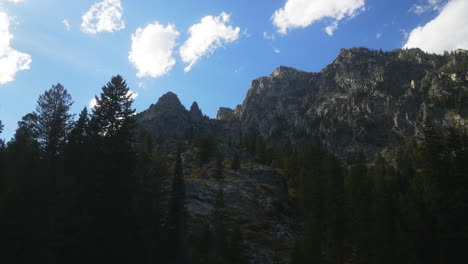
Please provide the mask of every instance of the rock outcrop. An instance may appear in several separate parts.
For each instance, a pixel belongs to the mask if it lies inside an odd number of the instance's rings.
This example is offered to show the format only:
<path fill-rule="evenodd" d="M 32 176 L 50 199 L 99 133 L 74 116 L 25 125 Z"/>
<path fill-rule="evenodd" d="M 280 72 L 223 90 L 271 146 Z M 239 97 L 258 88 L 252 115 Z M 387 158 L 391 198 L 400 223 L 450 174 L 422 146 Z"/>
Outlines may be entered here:
<path fill-rule="evenodd" d="M 256 129 L 271 144 L 282 144 L 291 143 L 298 146 L 308 143 L 317 143 L 344 160 L 357 154 L 362 154 L 368 157 L 391 148 L 403 142 L 406 137 L 420 135 L 423 124 L 427 121 L 440 125 L 453 124 L 468 126 L 466 119 L 468 100 L 468 73 L 457 68 L 466 64 L 467 53 L 460 51 L 442 56 L 427 54 L 418 49 L 398 50 L 387 52 L 376 51 L 363 48 L 342 49 L 334 62 L 318 73 L 309 73 L 286 67 L 278 67 L 269 77 L 263 77 L 253 81 L 241 108 L 240 119 L 242 130 Z"/>
<path fill-rule="evenodd" d="M 155 138 L 163 138 L 167 139 L 172 138 L 187 138 L 202 133 L 213 130 L 214 122 L 203 115 L 196 102 L 193 103 L 190 111 L 187 111 L 178 98 L 174 93 L 168 92 L 161 97 L 156 104 L 152 105 L 146 110 L 136 115 L 135 120 L 137 124 L 137 131 L 147 133 Z"/>

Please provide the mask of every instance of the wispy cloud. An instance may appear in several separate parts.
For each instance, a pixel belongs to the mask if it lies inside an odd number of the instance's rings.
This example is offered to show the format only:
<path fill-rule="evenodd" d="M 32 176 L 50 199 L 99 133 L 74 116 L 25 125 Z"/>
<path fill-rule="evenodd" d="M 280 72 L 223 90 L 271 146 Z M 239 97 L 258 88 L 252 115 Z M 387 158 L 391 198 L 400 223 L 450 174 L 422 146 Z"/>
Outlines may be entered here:
<path fill-rule="evenodd" d="M 190 71 L 195 63 L 201 58 L 206 55 L 212 53 L 217 49 L 228 43 L 235 41 L 239 38 L 240 28 L 228 25 L 231 16 L 223 12 L 218 16 L 206 16 L 198 23 L 191 26 L 188 31 L 190 35 L 189 39 L 182 45 L 179 52 L 183 61 L 184 62 L 190 64 L 183 70 L 186 72 Z"/>
<path fill-rule="evenodd" d="M 63 21 L 62 19 L 62 23 L 65 27 L 67 31 L 70 31 L 71 27 L 70 23 L 68 19 L 64 19 Z"/>
<path fill-rule="evenodd" d="M 326 33 L 330 36 L 332 36 L 334 31 L 338 28 L 338 21 L 334 21 L 334 22 L 325 28 Z"/>
<path fill-rule="evenodd" d="M 275 39 L 275 35 L 274 33 L 270 34 L 267 32 L 263 32 L 263 38 L 269 40 L 273 40 Z"/>
<path fill-rule="evenodd" d="M 408 11 L 415 14 L 420 15 L 421 15 L 428 12 L 433 11 L 439 10 L 442 6 L 442 0 L 424 0 L 424 3 L 422 4 L 414 4 Z"/>
<path fill-rule="evenodd" d="M 4 0 L 2 1 L 17 3 L 24 2 L 24 0 Z"/>

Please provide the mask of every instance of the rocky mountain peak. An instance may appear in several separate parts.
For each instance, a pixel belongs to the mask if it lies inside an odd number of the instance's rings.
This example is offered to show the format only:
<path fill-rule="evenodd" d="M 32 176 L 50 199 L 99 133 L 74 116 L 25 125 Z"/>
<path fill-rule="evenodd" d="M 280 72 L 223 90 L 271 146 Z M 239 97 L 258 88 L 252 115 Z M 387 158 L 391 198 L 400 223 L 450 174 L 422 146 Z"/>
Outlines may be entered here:
<path fill-rule="evenodd" d="M 298 70 L 290 67 L 282 66 L 277 67 L 270 76 L 274 78 L 282 78 L 295 75 L 301 71 Z"/>
<path fill-rule="evenodd" d="M 154 105 L 155 110 L 162 110 L 166 111 L 171 110 L 177 110 L 181 111 L 182 110 L 186 110 L 184 106 L 181 103 L 178 97 L 175 93 L 171 92 L 167 92 L 167 93 L 161 96 L 155 106 Z"/>
<path fill-rule="evenodd" d="M 202 116 L 202 112 L 199 107 L 197 102 L 195 101 L 194 101 L 191 106 L 190 109 L 190 113 L 195 116 Z"/>

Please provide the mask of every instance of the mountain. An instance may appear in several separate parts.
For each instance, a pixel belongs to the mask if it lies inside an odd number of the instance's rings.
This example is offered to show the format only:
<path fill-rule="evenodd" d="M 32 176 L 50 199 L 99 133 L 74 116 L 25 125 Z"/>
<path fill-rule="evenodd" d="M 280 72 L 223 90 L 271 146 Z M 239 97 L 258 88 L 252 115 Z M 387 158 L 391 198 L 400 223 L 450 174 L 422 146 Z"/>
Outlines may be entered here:
<path fill-rule="evenodd" d="M 335 60 L 318 73 L 309 73 L 286 67 L 279 67 L 269 76 L 254 80 L 242 105 L 231 111 L 221 108 L 218 115 L 219 120 L 238 120 L 244 132 L 253 129 L 257 130 L 270 145 L 291 143 L 298 146 L 305 143 L 318 143 L 328 151 L 343 159 L 359 154 L 369 157 L 379 152 L 390 149 L 404 142 L 405 138 L 420 135 L 423 124 L 428 121 L 438 125 L 455 125 L 467 128 L 468 98 L 467 51 L 459 50 L 442 56 L 427 54 L 418 49 L 398 50 L 387 52 L 371 50 L 364 48 L 343 49 Z"/>
<path fill-rule="evenodd" d="M 213 121 L 203 115 L 196 102 L 193 103 L 189 112 L 182 104 L 175 93 L 169 92 L 159 98 L 158 102 L 152 105 L 146 110 L 136 115 L 135 118 L 137 125 L 137 130 L 141 133 L 148 133 L 155 138 L 181 138 L 190 137 L 196 134 L 205 133 L 210 130 L 213 125 Z"/>
<path fill-rule="evenodd" d="M 277 68 L 270 76 L 258 78 L 252 82 L 243 104 L 233 109 L 221 107 L 218 112 L 216 121 L 203 117 L 196 104 L 188 112 L 180 103 L 176 95 L 170 92 L 161 97 L 158 103 L 136 116 L 139 128 L 148 131 L 151 135 L 167 137 L 211 133 L 224 140 L 239 141 L 239 135 L 257 130 L 269 146 L 317 144 L 344 160 L 360 154 L 369 158 L 379 152 L 389 150 L 402 143 L 408 137 L 419 136 L 424 123 L 428 121 L 437 125 L 453 125 L 467 128 L 468 100 L 468 51 L 460 49 L 449 54 L 440 55 L 428 54 L 419 49 L 397 50 L 385 52 L 361 48 L 343 49 L 335 60 L 318 73 L 310 73 L 283 66 Z"/>
<path fill-rule="evenodd" d="M 266 167 L 249 148 L 249 135 L 256 135 L 257 145 L 261 141 L 266 149 L 282 149 L 287 146 L 299 150 L 308 145 L 318 146 L 345 162 L 361 156 L 371 160 L 375 154 L 391 151 L 411 137 L 419 138 L 427 123 L 440 127 L 453 126 L 468 130 L 468 51 L 460 50 L 442 55 L 427 54 L 418 49 L 400 50 L 385 52 L 361 48 L 343 49 L 335 60 L 318 73 L 310 73 L 283 66 L 279 67 L 269 76 L 259 78 L 253 81 L 244 101 L 234 109 L 223 107 L 219 109 L 216 120 L 203 115 L 196 101 L 187 111 L 173 92 L 166 93 L 147 110 L 135 116 L 138 134 L 160 139 L 156 147 L 158 153 L 164 153 L 173 160 L 179 143 L 183 145 L 182 161 L 186 188 L 189 237 L 196 243 L 191 247 L 197 249 L 196 242 L 203 238 L 206 225 L 213 226 L 213 212 L 219 205 L 217 194 L 221 188 L 224 192 L 223 203 L 228 213 L 227 224 L 231 229 L 238 228 L 251 263 L 290 263 L 290 252 L 295 240 L 301 233 L 302 226 L 294 205 L 295 190 L 291 190 L 287 183 L 291 180 L 283 170 Z M 223 168 L 223 180 L 215 177 L 220 163 Z M 200 164 L 197 160 L 204 152 L 208 157 L 207 162 Z M 231 168 L 236 156 L 240 159 L 240 168 Z"/>

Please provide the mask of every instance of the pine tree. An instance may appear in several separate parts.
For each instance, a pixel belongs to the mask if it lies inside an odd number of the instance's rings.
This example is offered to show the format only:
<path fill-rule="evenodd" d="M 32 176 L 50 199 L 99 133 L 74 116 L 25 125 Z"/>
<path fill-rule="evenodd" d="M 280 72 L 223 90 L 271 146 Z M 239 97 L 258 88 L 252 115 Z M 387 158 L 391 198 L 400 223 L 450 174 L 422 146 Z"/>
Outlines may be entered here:
<path fill-rule="evenodd" d="M 187 262 L 186 241 L 186 226 L 185 187 L 181 156 L 181 149 L 179 145 L 176 160 L 174 167 L 174 176 L 171 193 L 168 222 L 169 230 L 169 238 L 171 242 L 169 244 L 170 248 L 169 259 L 172 263 L 181 264 Z"/>
<path fill-rule="evenodd" d="M 80 114 L 77 122 L 75 122 L 73 128 L 70 133 L 69 140 L 69 145 L 77 146 L 80 145 L 84 145 L 87 137 L 89 133 L 89 120 L 88 111 L 86 107 L 84 107 Z"/>
<path fill-rule="evenodd" d="M 132 237 L 135 227 L 131 212 L 131 206 L 136 184 L 134 173 L 136 157 L 131 145 L 133 138 L 132 130 L 133 126 L 133 115 L 135 111 L 132 107 L 133 100 L 129 89 L 121 76 L 117 75 L 103 88 L 100 97 L 96 97 L 96 104 L 92 111 L 91 119 L 89 123 L 89 135 L 90 173 L 94 178 L 94 193 L 90 192 L 87 196 L 94 197 L 93 212 L 95 216 L 96 228 L 101 231 L 95 234 L 97 242 L 102 245 L 98 252 L 98 261 L 124 262 L 129 261 L 132 255 Z"/>
<path fill-rule="evenodd" d="M 140 260 L 136 262 L 145 263 L 159 263 L 161 259 L 162 248 L 164 244 L 162 238 L 162 208 L 161 204 L 162 192 L 162 184 L 163 178 L 167 176 L 167 167 L 165 161 L 159 154 L 154 151 L 150 136 L 147 133 L 144 137 L 144 149 L 139 155 L 136 171 L 138 185 L 137 192 L 135 196 L 136 206 L 135 210 L 138 227 L 138 233 L 141 240 L 140 244 L 135 245 L 141 253 L 137 254 Z"/>
<path fill-rule="evenodd" d="M 39 141 L 48 158 L 54 158 L 62 152 L 66 141 L 66 137 L 71 128 L 72 120 L 72 115 L 68 113 L 73 102 L 70 95 L 67 91 L 61 84 L 51 86 L 53 87 L 40 96 L 37 103 L 36 112 L 38 117 L 37 122 Z"/>
<path fill-rule="evenodd" d="M 104 138 L 110 139 L 115 138 L 119 135 L 129 133 L 132 123 L 131 115 L 132 117 L 136 111 L 132 107 L 133 100 L 132 94 L 125 81 L 119 74 L 111 79 L 102 89 L 100 97 L 95 96 L 96 104 L 92 111 L 92 123 L 94 132 Z"/>

